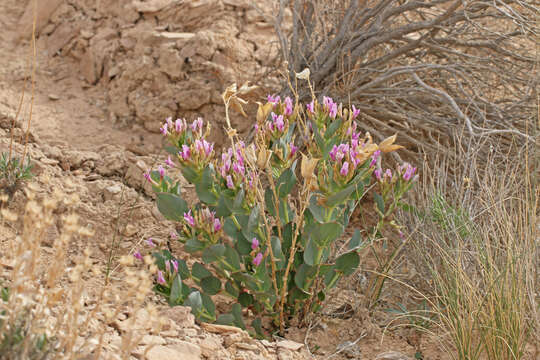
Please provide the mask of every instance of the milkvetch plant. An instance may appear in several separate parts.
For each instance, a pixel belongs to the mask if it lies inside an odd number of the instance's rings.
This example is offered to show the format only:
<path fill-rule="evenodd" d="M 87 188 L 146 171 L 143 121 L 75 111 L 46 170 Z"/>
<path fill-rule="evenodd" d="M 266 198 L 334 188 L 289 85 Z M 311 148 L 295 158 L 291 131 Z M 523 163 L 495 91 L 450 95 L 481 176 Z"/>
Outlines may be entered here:
<path fill-rule="evenodd" d="M 265 330 L 284 329 L 295 316 L 301 321 L 320 308 L 328 290 L 335 286 L 342 277 L 353 273 L 360 264 L 359 252 L 372 239 L 362 239 L 359 229 L 347 240 L 346 252 L 336 253 L 336 241 L 342 238 L 353 211 L 368 191 L 376 192 L 376 210 L 380 219 L 378 229 L 391 223 L 389 217 L 415 179 L 415 168 L 406 164 L 394 171 L 381 169 L 383 155 L 402 147 L 394 144 L 395 135 L 376 145 L 369 133 L 361 134 L 357 129 L 356 120 L 360 112 L 354 107 L 347 109 L 325 96 L 321 104 L 315 99 L 305 106 L 288 97 L 269 96 L 266 103 L 259 106 L 254 126 L 255 138 L 252 144 L 242 142 L 230 125 L 228 111 L 232 108 L 243 113 L 241 96 L 251 90 L 247 85 L 237 89 L 235 84 L 223 93 L 231 147 L 218 154 L 207 139 L 212 127 L 199 118 L 190 123 L 183 119 L 167 119 L 160 130 L 170 143 L 166 148 L 170 155 L 165 165 L 145 174 L 157 195 L 157 207 L 166 218 L 178 222 L 177 231 L 170 235 L 184 244 L 184 250 L 200 259 L 191 266 L 166 250 L 155 251 L 153 255 L 159 270 L 155 291 L 165 296 L 170 305 L 188 305 L 199 320 L 234 325 L 245 329 L 244 314 L 250 314 L 255 319 L 251 324 L 258 335 L 263 336 L 262 319 L 269 319 Z M 166 167 L 178 167 L 187 181 L 195 186 L 199 202 L 191 207 L 180 195 L 179 182 L 167 175 Z M 212 298 L 216 294 L 227 295 L 236 301 L 229 312 L 217 314 Z"/>

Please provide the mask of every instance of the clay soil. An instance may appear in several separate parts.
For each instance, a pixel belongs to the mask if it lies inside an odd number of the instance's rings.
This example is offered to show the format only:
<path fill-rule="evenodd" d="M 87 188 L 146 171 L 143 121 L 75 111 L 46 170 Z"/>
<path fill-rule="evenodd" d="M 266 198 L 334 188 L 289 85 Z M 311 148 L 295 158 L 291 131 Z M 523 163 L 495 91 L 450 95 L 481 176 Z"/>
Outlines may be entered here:
<path fill-rule="evenodd" d="M 75 241 L 70 245 L 69 256 L 74 259 L 87 247 L 92 251 L 92 260 L 104 268 L 112 242 L 116 238 L 116 255 L 123 255 L 145 247 L 142 242 L 151 236 L 158 242 L 166 240 L 173 225 L 162 218 L 153 204 L 151 191 L 144 186 L 142 172 L 165 159 L 158 127 L 166 116 L 193 118 L 200 115 L 211 121 L 217 131 L 214 140 L 223 145 L 223 111 L 220 94 L 230 83 L 254 80 L 262 87 L 250 100 L 262 100 L 265 93 L 277 88 L 279 78 L 274 70 L 277 46 L 271 25 L 245 1 L 131 1 L 49 0 L 39 7 L 35 86 L 30 131 L 29 155 L 34 165 L 34 181 L 39 196 L 45 198 L 58 188 L 67 194 L 78 194 L 80 201 L 58 211 L 58 217 L 72 210 L 80 215 L 82 224 L 96 233 L 90 241 Z M 211 332 L 192 322 L 170 337 L 156 333 L 169 345 L 175 336 L 201 348 L 201 358 L 262 358 L 403 359 L 413 358 L 418 350 L 427 359 L 448 359 L 434 340 L 423 337 L 406 326 L 384 332 L 392 317 L 383 310 L 371 312 L 362 307 L 367 272 L 360 271 L 333 293 L 321 314 L 314 319 L 309 329 L 291 328 L 287 338 L 305 345 L 301 350 L 271 351 L 272 345 L 249 345 L 249 340 L 236 341 L 245 345 L 234 348 L 230 335 Z M 27 80 L 31 73 L 31 42 L 32 6 L 21 0 L 1 0 L 0 6 L 0 152 L 8 149 L 11 124 L 15 119 L 15 151 L 20 155 L 24 144 L 23 135 L 29 122 L 31 85 Z M 9 252 L 20 225 L 2 225 L 0 229 L 0 256 Z M 51 244 L 61 230 L 60 222 L 50 228 L 42 242 L 43 256 L 51 256 Z M 22 189 L 16 189 L 8 206 L 21 215 L 27 199 Z M 251 122 L 235 114 L 232 124 L 245 134 L 250 130 Z M 399 288 L 387 295 L 388 304 L 395 300 L 403 300 Z M 111 328 L 110 344 L 122 334 Z M 153 296 L 150 300 L 166 309 L 160 299 Z M 25 97 L 18 118 L 17 111 L 23 92 Z M 270 11 L 272 1 L 266 1 L 263 7 Z M 253 105 L 246 110 L 253 115 Z"/>

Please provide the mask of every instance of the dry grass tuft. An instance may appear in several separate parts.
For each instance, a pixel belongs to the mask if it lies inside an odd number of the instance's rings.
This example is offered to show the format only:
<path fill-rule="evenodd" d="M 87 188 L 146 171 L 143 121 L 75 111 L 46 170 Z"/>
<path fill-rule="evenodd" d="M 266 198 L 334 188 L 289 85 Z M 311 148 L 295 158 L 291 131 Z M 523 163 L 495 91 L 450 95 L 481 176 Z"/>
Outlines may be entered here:
<path fill-rule="evenodd" d="M 537 286 L 539 250 L 537 226 L 538 189 L 533 183 L 534 178 L 530 170 L 527 148 L 514 148 L 511 153 L 500 153 L 497 148 L 492 148 L 487 159 L 478 157 L 478 150 L 483 144 L 479 142 L 460 143 L 454 158 L 461 162 L 450 163 L 443 159 L 431 166 L 426 163 L 422 172 L 424 183 L 416 201 L 419 205 L 418 212 L 407 216 L 417 231 L 414 235 L 415 253 L 420 255 L 417 264 L 424 269 L 425 283 L 421 288 L 437 317 L 435 324 L 441 329 L 441 341 L 456 359 L 524 359 L 526 344 L 538 344 L 538 320 Z M 457 174 L 453 178 L 447 177 L 449 173 Z"/>
<path fill-rule="evenodd" d="M 102 277 L 102 271 L 91 259 L 88 249 L 69 266 L 67 250 L 74 237 L 89 237 L 92 233 L 79 225 L 77 214 L 71 214 L 64 216 L 61 235 L 54 241 L 52 258 L 44 256 L 39 244 L 46 230 L 55 221 L 53 213 L 60 202 L 71 203 L 78 201 L 76 196 L 68 197 L 58 192 L 53 197 L 38 201 L 33 193 L 27 189 L 28 201 L 22 221 L 23 229 L 20 235 L 14 238 L 9 259 L 2 259 L 9 267 L 7 273 L 0 273 L 1 296 L 0 305 L 0 359 L 64 359 L 87 356 L 94 359 L 117 358 L 129 358 L 133 348 L 137 346 L 143 334 L 137 333 L 133 323 L 123 335 L 117 349 L 104 351 L 106 332 L 121 312 L 130 314 L 131 321 L 136 318 L 135 314 L 142 310 L 148 311 L 156 326 L 160 325 L 154 309 L 145 305 L 145 298 L 151 291 L 152 285 L 151 272 L 155 270 L 149 259 L 147 269 L 134 269 L 132 256 L 121 258 L 123 282 L 95 288 L 93 279 Z M 6 209 L 1 210 L 4 221 L 17 221 L 17 215 Z"/>

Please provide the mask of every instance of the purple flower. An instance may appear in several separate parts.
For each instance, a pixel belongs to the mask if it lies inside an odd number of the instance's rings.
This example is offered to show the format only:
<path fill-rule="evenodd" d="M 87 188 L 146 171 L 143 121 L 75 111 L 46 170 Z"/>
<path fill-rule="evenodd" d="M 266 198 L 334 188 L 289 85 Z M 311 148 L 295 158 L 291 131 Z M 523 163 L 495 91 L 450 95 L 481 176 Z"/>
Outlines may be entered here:
<path fill-rule="evenodd" d="M 178 261 L 175 259 L 171 260 L 170 261 L 173 267 L 175 273 L 179 272 L 178 271 Z"/>
<path fill-rule="evenodd" d="M 169 261 L 165 261 L 165 269 L 167 273 L 170 273 L 170 263 Z"/>
<path fill-rule="evenodd" d="M 313 114 L 315 112 L 314 110 L 314 106 L 315 104 L 313 99 L 309 104 L 306 105 L 306 109 L 307 109 L 309 113 Z"/>
<path fill-rule="evenodd" d="M 140 251 L 136 251 L 136 253 L 135 251 L 133 255 L 136 259 L 141 260 L 143 259 L 142 253 L 141 255 Z"/>
<path fill-rule="evenodd" d="M 190 157 L 191 153 L 190 149 L 186 144 L 182 145 L 182 151 L 180 152 L 180 156 L 181 154 L 183 160 L 188 160 Z"/>
<path fill-rule="evenodd" d="M 343 165 L 340 171 L 340 174 L 345 177 L 345 175 L 346 177 L 349 171 L 349 164 L 346 160 L 343 164 Z"/>
<path fill-rule="evenodd" d="M 376 169 L 374 172 L 374 174 L 377 180 L 380 181 L 382 176 L 382 169 Z"/>
<path fill-rule="evenodd" d="M 143 175 L 146 180 L 151 182 L 153 181 L 151 177 L 150 171 L 148 171 L 143 174 Z"/>
<path fill-rule="evenodd" d="M 216 219 L 215 217 L 213 227 L 215 232 L 219 232 L 221 230 L 222 226 L 220 221 L 217 217 Z"/>
<path fill-rule="evenodd" d="M 280 115 L 276 118 L 275 123 L 275 124 L 277 128 L 280 132 L 283 132 L 284 130 L 284 126 L 285 126 L 284 122 L 283 115 Z"/>
<path fill-rule="evenodd" d="M 280 96 L 278 95 L 268 95 L 267 100 L 268 102 L 273 104 L 276 105 L 280 100 Z"/>
<path fill-rule="evenodd" d="M 173 167 L 174 165 L 174 163 L 171 158 L 170 156 L 170 154 L 165 162 L 166 165 L 170 167 Z"/>
<path fill-rule="evenodd" d="M 411 180 L 414 175 L 416 171 L 416 168 L 414 168 L 409 164 L 408 163 L 405 171 L 403 175 L 403 179 L 406 181 L 407 181 Z"/>
<path fill-rule="evenodd" d="M 165 285 L 166 283 L 165 279 L 162 272 L 159 270 L 158 269 L 157 276 L 157 282 L 162 285 Z"/>
<path fill-rule="evenodd" d="M 178 235 L 177 235 L 176 231 L 171 231 L 170 235 L 171 239 L 176 240 L 178 239 Z"/>
<path fill-rule="evenodd" d="M 353 121 L 360 113 L 360 109 L 356 109 L 354 105 L 352 105 L 352 111 L 353 109 L 352 117 Z"/>
<path fill-rule="evenodd" d="M 193 122 L 190 127 L 193 132 L 197 132 L 197 130 L 202 130 L 203 122 L 202 117 L 201 119 L 200 117 L 193 121 Z"/>
<path fill-rule="evenodd" d="M 256 266 L 260 265 L 260 264 L 262 261 L 263 255 L 262 253 L 258 253 L 254 259 L 253 260 L 253 264 Z"/>
<path fill-rule="evenodd" d="M 236 161 L 233 165 L 233 171 L 238 174 L 244 174 L 245 168 L 245 167 L 237 162 Z"/>
<path fill-rule="evenodd" d="M 158 171 L 161 179 L 162 178 L 165 176 L 165 170 L 162 165 L 159 165 L 158 167 Z"/>
<path fill-rule="evenodd" d="M 255 236 L 252 240 L 251 244 L 251 248 L 254 250 L 256 250 L 259 246 L 259 242 L 257 238 Z"/>
<path fill-rule="evenodd" d="M 334 102 L 332 98 L 325 96 L 323 98 L 323 103 L 324 107 L 328 110 L 333 106 L 331 105 L 335 103 Z"/>
<path fill-rule="evenodd" d="M 160 129 L 161 134 L 165 136 L 167 135 L 168 131 L 167 132 L 168 124 L 166 123 L 164 123 L 162 127 Z"/>
<path fill-rule="evenodd" d="M 153 242 L 153 239 L 152 238 L 149 238 L 146 240 L 146 244 L 151 247 L 155 247 L 156 246 Z"/>
<path fill-rule="evenodd" d="M 335 104 L 334 102 L 330 108 L 329 112 L 329 116 L 333 119 L 335 119 L 336 115 L 337 115 L 338 107 L 336 103 Z"/>
<path fill-rule="evenodd" d="M 392 175 L 393 177 L 391 169 L 387 169 L 384 174 L 384 177 L 390 179 L 392 179 Z"/>
<path fill-rule="evenodd" d="M 380 156 L 381 152 L 380 150 L 377 150 L 372 154 L 371 159 L 370 167 L 374 167 L 376 164 Z"/>
<path fill-rule="evenodd" d="M 295 143 L 291 143 L 290 146 L 290 157 L 294 156 L 298 149 L 298 147 L 293 144 Z"/>
<path fill-rule="evenodd" d="M 335 144 L 332 149 L 329 153 L 329 155 L 333 161 L 336 161 L 337 156 L 338 148 Z"/>
<path fill-rule="evenodd" d="M 405 239 L 405 235 L 400 229 L 398 233 L 398 234 L 401 240 L 404 240 Z"/>
<path fill-rule="evenodd" d="M 185 119 L 177 119 L 175 122 L 175 130 L 177 133 L 181 133 L 182 132 L 186 129 L 187 125 L 186 124 Z"/>
<path fill-rule="evenodd" d="M 254 124 L 254 127 L 255 133 L 258 133 L 259 128 L 258 124 Z"/>
<path fill-rule="evenodd" d="M 226 179 L 227 185 L 228 188 L 233 189 L 234 187 L 234 183 L 232 179 L 231 175 L 227 175 Z"/>
<path fill-rule="evenodd" d="M 268 120 L 267 125 L 268 129 L 273 132 L 274 130 L 274 123 L 269 121 Z"/>
<path fill-rule="evenodd" d="M 288 116 L 292 115 L 293 111 L 293 107 L 292 100 L 290 97 L 286 97 L 285 99 L 285 103 L 286 107 L 284 113 L 287 117 Z"/>
<path fill-rule="evenodd" d="M 187 211 L 189 212 L 183 214 L 184 219 L 189 225 L 193 227 L 195 226 L 195 222 L 194 218 L 191 214 L 191 210 Z"/>

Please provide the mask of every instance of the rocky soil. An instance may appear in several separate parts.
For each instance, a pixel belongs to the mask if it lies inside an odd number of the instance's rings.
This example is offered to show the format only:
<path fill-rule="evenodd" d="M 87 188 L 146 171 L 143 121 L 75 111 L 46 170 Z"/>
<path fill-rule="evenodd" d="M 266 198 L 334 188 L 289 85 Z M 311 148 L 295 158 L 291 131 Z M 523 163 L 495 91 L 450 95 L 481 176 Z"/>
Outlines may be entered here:
<path fill-rule="evenodd" d="M 223 127 L 223 108 L 220 94 L 230 83 L 256 82 L 262 89 L 250 100 L 260 100 L 264 94 L 276 88 L 278 81 L 274 71 L 278 49 L 271 25 L 259 11 L 249 7 L 249 0 L 114 0 L 52 0 L 39 2 L 37 24 L 37 70 L 33 105 L 30 109 L 31 85 L 24 80 L 30 75 L 32 60 L 29 41 L 32 30 L 33 3 L 17 0 L 3 0 L 0 5 L 0 58 L 0 152 L 8 151 L 11 127 L 15 122 L 15 152 L 20 155 L 23 151 L 24 133 L 30 119 L 29 155 L 34 165 L 34 189 L 42 199 L 59 189 L 68 194 L 77 194 L 80 200 L 74 205 L 59 207 L 56 216 L 72 211 L 79 214 L 83 225 L 93 230 L 95 234 L 91 242 L 74 241 L 70 246 L 69 256 L 74 258 L 86 248 L 91 248 L 93 262 L 104 268 L 113 236 L 117 232 L 117 255 L 128 254 L 142 247 L 143 241 L 151 236 L 158 241 L 166 240 L 172 225 L 163 219 L 153 203 L 151 189 L 144 186 L 143 172 L 165 159 L 160 136 L 156 134 L 163 119 L 169 116 L 192 118 L 200 115 L 214 123 L 217 130 Z M 255 341 L 240 329 L 196 323 L 186 307 L 169 308 L 157 298 L 152 298 L 168 321 L 164 329 L 156 334 L 147 326 L 147 313 L 139 312 L 136 321 L 143 336 L 139 347 L 133 349 L 132 358 L 143 359 L 145 346 L 154 345 L 146 355 L 147 359 L 298 359 L 320 357 L 367 359 L 408 359 L 415 354 L 415 344 L 406 333 L 387 334 L 381 343 L 382 328 L 363 311 L 347 317 L 336 316 L 330 309 L 359 302 L 354 284 L 334 297 L 335 301 L 309 329 L 291 329 L 287 339 Z M 122 315 L 108 331 L 104 356 L 113 358 L 122 336 L 127 315 Z M 0 257 L 11 250 L 11 242 L 21 227 L 0 225 Z M 50 256 L 52 242 L 61 230 L 60 221 L 49 229 L 41 244 L 45 256 Z M 27 198 L 21 189 L 15 189 L 7 206 L 21 214 Z M 232 123 L 243 133 L 249 131 L 252 123 L 236 114 Z M 271 12 L 271 0 L 260 2 L 263 11 Z M 220 145 L 226 137 L 214 130 L 216 142 Z M 434 356 L 429 359 L 444 359 L 432 345 Z M 19 115 L 17 110 L 24 91 L 25 96 Z M 7 265 L 0 263 L 2 273 L 8 270 Z"/>

